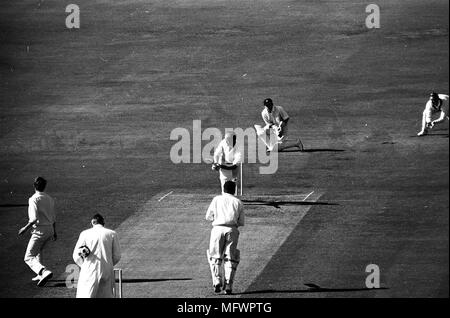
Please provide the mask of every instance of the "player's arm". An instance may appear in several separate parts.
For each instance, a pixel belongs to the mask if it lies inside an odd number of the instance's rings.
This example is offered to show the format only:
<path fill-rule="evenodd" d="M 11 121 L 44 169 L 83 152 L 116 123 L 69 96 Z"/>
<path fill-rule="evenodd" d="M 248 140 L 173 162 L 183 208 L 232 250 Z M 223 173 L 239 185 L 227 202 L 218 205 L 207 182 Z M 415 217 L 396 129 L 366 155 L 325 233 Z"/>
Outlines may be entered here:
<path fill-rule="evenodd" d="M 87 244 L 85 244 L 85 240 L 83 234 L 84 233 L 81 233 L 77 242 L 74 249 L 73 254 L 72 256 L 74 261 L 77 265 L 81 267 L 82 263 L 83 265 L 84 260 L 83 256 L 80 253 L 80 247 L 82 247 L 82 246 Z"/>
<path fill-rule="evenodd" d="M 120 261 L 121 257 L 121 250 L 119 240 L 117 233 L 114 233 L 113 236 L 113 242 L 112 255 L 113 265 L 115 265 Z"/>
<path fill-rule="evenodd" d="M 221 156 L 223 151 L 222 142 L 220 142 L 218 146 L 216 148 L 214 152 L 213 159 L 213 163 L 219 163 L 220 159 Z"/>
<path fill-rule="evenodd" d="M 28 214 L 29 220 L 27 224 L 19 230 L 18 234 L 21 235 L 28 231 L 36 222 L 37 224 L 37 207 L 36 203 L 32 200 L 30 198 L 29 203 L 28 210 Z"/>
<path fill-rule="evenodd" d="M 265 124 L 266 124 L 264 128 L 265 129 L 271 128 L 273 124 L 270 119 L 268 115 L 263 111 L 261 115 L 262 115 L 262 118 Z"/>
<path fill-rule="evenodd" d="M 214 221 L 214 217 L 215 205 L 216 198 L 214 198 L 211 203 L 206 213 L 205 219 L 208 221 Z"/>
<path fill-rule="evenodd" d="M 238 226 L 239 227 L 245 226 L 244 225 L 245 223 L 244 218 L 245 220 L 243 205 L 241 201 L 238 206 L 239 215 L 237 224 Z"/>
<path fill-rule="evenodd" d="M 23 234 L 30 229 L 33 225 L 34 223 L 35 225 L 36 221 L 32 222 L 29 222 L 23 227 L 19 230 L 18 234 L 21 235 Z"/>
<path fill-rule="evenodd" d="M 448 114 L 443 108 L 440 113 L 440 117 L 437 119 L 431 122 L 431 125 L 434 126 L 436 124 L 443 122 L 446 118 L 447 116 L 448 118 Z"/>
<path fill-rule="evenodd" d="M 426 129 L 427 131 L 428 126 L 431 122 L 431 101 L 428 101 L 426 104 L 425 108 L 422 115 L 422 124 L 421 133 L 423 133 Z"/>
<path fill-rule="evenodd" d="M 279 110 L 280 112 L 280 122 L 279 127 L 282 128 L 287 124 L 290 118 L 286 111 L 285 111 L 281 106 Z"/>

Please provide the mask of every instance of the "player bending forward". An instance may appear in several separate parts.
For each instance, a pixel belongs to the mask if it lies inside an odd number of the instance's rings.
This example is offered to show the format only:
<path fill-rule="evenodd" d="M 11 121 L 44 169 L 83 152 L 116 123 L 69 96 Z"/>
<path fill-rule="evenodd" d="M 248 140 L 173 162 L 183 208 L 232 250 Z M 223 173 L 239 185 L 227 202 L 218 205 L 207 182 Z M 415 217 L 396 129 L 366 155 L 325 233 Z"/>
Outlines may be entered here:
<path fill-rule="evenodd" d="M 237 248 L 239 237 L 239 232 L 238 227 L 244 226 L 244 212 L 242 202 L 234 196 L 236 184 L 230 180 L 224 183 L 224 194 L 214 197 L 206 213 L 206 220 L 211 221 L 213 226 L 211 232 L 209 248 L 207 251 L 207 255 L 210 266 L 214 291 L 218 294 L 223 289 L 226 294 L 231 294 L 235 275 L 240 259 L 240 252 Z"/>
<path fill-rule="evenodd" d="M 280 106 L 275 106 L 271 98 L 266 98 L 263 103 L 265 107 L 261 114 L 262 118 L 265 123 L 264 127 L 255 124 L 255 127 L 257 134 L 263 141 L 266 145 L 268 151 L 282 151 L 289 148 L 297 148 L 302 152 L 304 149 L 303 144 L 299 138 L 293 141 L 288 141 L 288 122 L 290 118 L 286 111 Z M 265 140 L 269 137 L 269 141 Z"/>
<path fill-rule="evenodd" d="M 216 149 L 214 153 L 214 162 L 212 166 L 212 170 L 218 170 L 220 175 L 222 194 L 224 191 L 224 185 L 226 181 L 230 181 L 237 182 L 239 173 L 241 158 L 241 153 L 238 148 L 236 144 L 236 135 L 233 133 L 226 133 L 224 138 L 219 144 Z"/>
<path fill-rule="evenodd" d="M 422 136 L 427 134 L 429 129 L 433 128 L 435 124 L 442 123 L 445 119 L 449 120 L 449 95 L 439 94 L 432 92 L 429 99 L 426 104 L 425 109 L 423 112 L 422 121 L 422 128 L 418 135 L 418 136 Z M 432 120 L 432 116 L 438 113 L 440 114 L 439 118 L 435 120 Z"/>

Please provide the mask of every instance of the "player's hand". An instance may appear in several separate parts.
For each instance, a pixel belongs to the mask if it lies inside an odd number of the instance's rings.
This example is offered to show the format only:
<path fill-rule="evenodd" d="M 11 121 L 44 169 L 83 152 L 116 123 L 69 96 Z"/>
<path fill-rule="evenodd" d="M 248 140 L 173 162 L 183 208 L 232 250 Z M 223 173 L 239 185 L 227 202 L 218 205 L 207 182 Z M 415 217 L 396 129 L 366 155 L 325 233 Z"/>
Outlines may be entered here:
<path fill-rule="evenodd" d="M 78 255 L 82 257 L 83 259 L 89 256 L 91 252 L 89 248 L 86 246 L 82 246 L 78 249 L 80 249 Z"/>
<path fill-rule="evenodd" d="M 220 164 L 216 163 L 213 163 L 211 169 L 214 171 L 218 171 L 220 168 Z"/>

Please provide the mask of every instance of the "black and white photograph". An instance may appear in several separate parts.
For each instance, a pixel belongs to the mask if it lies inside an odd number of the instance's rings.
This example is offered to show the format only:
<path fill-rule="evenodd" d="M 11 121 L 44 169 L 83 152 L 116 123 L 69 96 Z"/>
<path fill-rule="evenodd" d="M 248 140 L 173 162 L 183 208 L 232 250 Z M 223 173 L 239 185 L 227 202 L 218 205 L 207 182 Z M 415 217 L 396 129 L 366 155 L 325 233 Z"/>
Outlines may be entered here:
<path fill-rule="evenodd" d="M 449 0 L 436 0 L 2 0 L 0 10 L 0 298 L 40 299 L 115 298 L 166 301 L 168 313 L 194 313 L 205 316 L 217 313 L 275 313 L 283 308 L 275 299 L 283 299 L 289 304 L 301 304 L 301 298 L 449 298 Z"/>

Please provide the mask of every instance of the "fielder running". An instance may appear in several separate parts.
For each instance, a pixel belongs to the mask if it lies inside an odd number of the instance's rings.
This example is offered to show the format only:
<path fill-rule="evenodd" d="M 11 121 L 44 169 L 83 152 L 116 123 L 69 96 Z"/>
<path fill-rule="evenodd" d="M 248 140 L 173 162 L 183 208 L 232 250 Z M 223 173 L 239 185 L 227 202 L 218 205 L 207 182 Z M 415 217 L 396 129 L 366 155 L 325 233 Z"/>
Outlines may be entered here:
<path fill-rule="evenodd" d="M 430 98 L 427 102 L 425 108 L 423 112 L 422 121 L 422 128 L 418 135 L 418 136 L 422 136 L 427 134 L 429 130 L 433 128 L 437 124 L 442 122 L 446 119 L 448 122 L 449 118 L 449 95 L 439 94 L 433 92 L 430 94 Z M 438 113 L 440 114 L 439 118 L 432 120 L 432 116 Z"/>
<path fill-rule="evenodd" d="M 104 218 L 99 214 L 95 214 L 91 220 L 92 228 L 84 231 L 80 235 L 73 252 L 73 258 L 76 264 L 81 267 L 77 287 L 76 298 L 114 298 L 115 279 L 114 274 L 114 266 L 119 262 L 121 255 L 119 240 L 116 232 L 104 227 Z"/>
<path fill-rule="evenodd" d="M 299 137 L 294 141 L 288 141 L 288 122 L 290 118 L 289 116 L 282 106 L 274 106 L 272 99 L 266 98 L 263 103 L 265 107 L 261 114 L 262 118 L 265 123 L 265 126 L 255 125 L 255 127 L 257 134 L 263 141 L 266 145 L 268 151 L 282 151 L 289 148 L 297 148 L 301 151 L 305 150 Z M 270 141 L 266 141 L 268 137 Z"/>
<path fill-rule="evenodd" d="M 238 227 L 244 226 L 244 212 L 242 202 L 234 196 L 236 184 L 230 180 L 224 183 L 224 194 L 214 197 L 206 213 L 206 220 L 211 221 L 213 226 L 211 232 L 209 248 L 207 251 L 207 255 L 210 266 L 214 290 L 217 294 L 223 289 L 226 294 L 231 294 L 235 275 L 240 259 L 240 252 L 237 248 L 239 237 L 239 232 Z M 222 273 L 224 271 L 224 278 Z"/>
<path fill-rule="evenodd" d="M 214 153 L 212 170 L 219 170 L 222 193 L 224 193 L 224 185 L 226 181 L 230 181 L 237 182 L 240 170 L 241 157 L 241 153 L 236 144 L 237 136 L 233 133 L 226 133 L 224 138 L 219 144 L 216 149 Z"/>
<path fill-rule="evenodd" d="M 29 220 L 27 224 L 18 231 L 20 236 L 31 228 L 33 228 L 31 237 L 27 247 L 24 259 L 25 263 L 38 275 L 31 280 L 38 281 L 37 286 L 43 286 L 54 274 L 43 265 L 43 249 L 52 238 L 55 242 L 57 238 L 56 229 L 56 221 L 55 204 L 53 198 L 44 192 L 47 182 L 43 177 L 37 177 L 34 182 L 35 194 L 29 198 L 29 203 L 28 212 Z"/>

